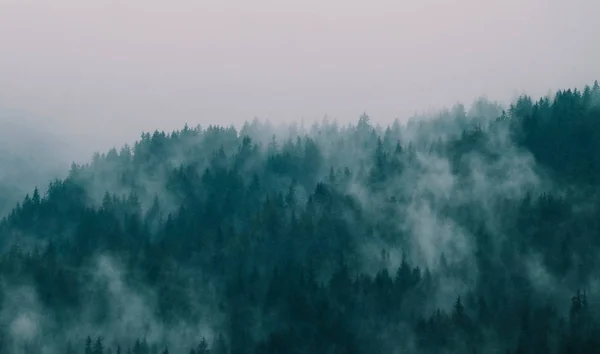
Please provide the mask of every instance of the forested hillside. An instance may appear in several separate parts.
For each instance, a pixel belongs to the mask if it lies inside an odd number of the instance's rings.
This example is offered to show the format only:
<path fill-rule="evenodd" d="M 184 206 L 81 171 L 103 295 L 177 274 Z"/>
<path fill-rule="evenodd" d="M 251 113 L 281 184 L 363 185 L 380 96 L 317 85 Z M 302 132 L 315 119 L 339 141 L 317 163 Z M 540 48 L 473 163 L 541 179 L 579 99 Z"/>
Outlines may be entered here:
<path fill-rule="evenodd" d="M 66 175 L 69 158 L 79 154 L 66 153 L 65 147 L 60 141 L 59 137 L 49 132 L 46 126 L 37 119 L 28 119 L 25 114 L 0 109 L 0 218 L 6 216 L 20 200 L 38 184 L 45 186 L 50 179 Z"/>
<path fill-rule="evenodd" d="M 149 353 L 221 354 L 274 353 L 600 353 L 600 87 L 596 81 L 590 88 L 558 91 L 555 96 L 536 99 L 524 96 L 505 110 L 488 100 L 478 100 L 468 112 L 461 104 L 435 117 L 382 127 L 373 125 L 366 114 L 356 124 L 345 126 L 326 121 L 306 129 L 294 125 L 284 130 L 254 120 L 240 129 L 212 126 L 143 134 L 136 144 L 95 155 L 90 164 L 72 165 L 67 177 L 30 192 L 0 223 L 0 353 Z"/>

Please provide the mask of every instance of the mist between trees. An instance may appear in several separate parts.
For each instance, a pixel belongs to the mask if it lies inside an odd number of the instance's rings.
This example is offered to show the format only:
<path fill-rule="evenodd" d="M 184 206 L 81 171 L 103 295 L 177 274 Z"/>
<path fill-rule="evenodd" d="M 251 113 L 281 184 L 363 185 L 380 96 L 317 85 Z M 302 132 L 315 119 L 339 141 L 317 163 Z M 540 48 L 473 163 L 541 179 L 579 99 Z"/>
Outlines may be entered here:
<path fill-rule="evenodd" d="M 477 100 L 468 111 L 461 104 L 437 114 L 383 127 L 373 125 L 365 113 L 351 126 L 326 120 L 310 127 L 291 125 L 282 128 L 254 120 L 238 130 L 231 127 L 187 127 L 171 133 L 144 133 L 136 144 L 96 154 L 89 164 L 71 166 L 68 175 L 26 195 L 0 223 L 0 353 L 216 353 L 600 353 L 599 291 L 600 205 L 600 88 L 597 82 L 583 90 L 564 90 L 536 100 L 524 95 L 506 109 L 486 99 Z"/>

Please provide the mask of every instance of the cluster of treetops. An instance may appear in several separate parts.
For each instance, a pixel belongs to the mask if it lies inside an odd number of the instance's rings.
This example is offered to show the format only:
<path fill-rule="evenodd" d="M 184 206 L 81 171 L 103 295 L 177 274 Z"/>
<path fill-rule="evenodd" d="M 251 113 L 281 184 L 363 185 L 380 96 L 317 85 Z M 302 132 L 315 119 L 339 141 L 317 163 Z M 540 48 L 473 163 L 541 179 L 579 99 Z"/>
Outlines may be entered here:
<path fill-rule="evenodd" d="M 583 90 L 563 90 L 535 101 L 525 95 L 504 111 L 492 102 L 479 101 L 469 113 L 460 106 L 433 119 L 378 127 L 363 114 L 356 125 L 342 126 L 328 121 L 305 130 L 293 128 L 273 139 L 274 127 L 254 121 L 238 131 L 231 127 L 186 128 L 172 133 L 146 133 L 132 146 L 95 155 L 90 164 L 73 164 L 66 179 L 52 181 L 44 192 L 36 188 L 0 222 L 0 314 L 14 313 L 14 289 L 29 288 L 34 292 L 43 316 L 54 323 L 31 336 L 19 336 L 7 315 L 0 317 L 0 353 L 44 353 L 46 346 L 65 348 L 62 352 L 91 354 L 114 353 L 234 353 L 600 353 L 600 315 L 593 303 L 599 295 L 594 286 L 600 260 L 600 89 L 597 82 Z M 467 256 L 458 259 L 443 249 L 426 262 L 415 249 L 416 234 L 401 226 L 415 201 L 410 197 L 431 156 L 448 162 L 454 179 L 468 183 L 474 173 L 467 162 L 475 155 L 491 166 L 510 152 L 532 157 L 540 177 L 551 182 L 549 188 L 524 191 L 521 197 L 499 197 L 488 206 L 498 218 L 492 229 L 478 202 L 421 195 L 436 215 L 459 225 L 469 244 Z M 118 265 L 120 281 L 131 293 L 151 297 L 150 316 L 135 319 L 130 332 L 116 332 L 120 320 L 115 290 L 98 269 L 98 257 L 108 256 Z M 158 323 L 165 333 L 184 324 L 209 324 L 211 337 L 199 333 L 194 342 L 175 341 L 172 333 L 149 343 L 157 334 L 143 331 Z M 494 152 L 489 144 L 505 131 L 510 149 Z M 76 329 L 82 321 L 96 333 L 80 333 Z M 533 259 L 540 269 L 538 278 L 529 272 Z M 366 253 L 369 244 L 380 248 Z"/>

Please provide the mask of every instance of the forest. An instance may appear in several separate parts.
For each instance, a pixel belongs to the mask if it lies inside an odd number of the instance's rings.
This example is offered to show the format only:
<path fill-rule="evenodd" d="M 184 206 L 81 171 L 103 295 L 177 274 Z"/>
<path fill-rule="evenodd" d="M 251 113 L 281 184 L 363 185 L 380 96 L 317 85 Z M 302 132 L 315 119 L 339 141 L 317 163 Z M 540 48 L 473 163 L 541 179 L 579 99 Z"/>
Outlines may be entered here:
<path fill-rule="evenodd" d="M 541 99 L 523 95 L 507 108 L 482 97 L 467 109 L 461 103 L 430 117 L 419 117 L 382 126 L 375 124 L 363 113 L 355 124 L 342 125 L 326 119 L 309 127 L 293 124 L 281 127 L 254 119 L 239 129 L 223 126 L 186 126 L 177 131 L 144 133 L 136 143 L 96 154 L 86 164 L 72 164 L 65 178 L 53 180 L 21 197 L 0 222 L 0 353 L 132 354 L 420 353 L 600 354 L 600 87 L 597 81 L 582 89 L 563 89 Z"/>

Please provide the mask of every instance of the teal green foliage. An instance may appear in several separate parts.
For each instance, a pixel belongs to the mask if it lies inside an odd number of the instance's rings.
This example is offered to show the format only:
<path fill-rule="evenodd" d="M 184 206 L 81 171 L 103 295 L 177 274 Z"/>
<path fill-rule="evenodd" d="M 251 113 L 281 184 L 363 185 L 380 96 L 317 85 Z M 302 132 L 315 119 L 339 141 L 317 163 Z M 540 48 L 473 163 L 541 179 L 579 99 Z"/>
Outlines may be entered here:
<path fill-rule="evenodd" d="M 599 353 L 600 331 L 595 288 L 587 292 L 600 268 L 600 90 L 597 83 L 583 91 L 567 90 L 537 101 L 523 96 L 504 113 L 480 100 L 469 114 L 461 105 L 446 113 L 443 119 L 376 128 L 365 113 L 355 126 L 341 127 L 329 122 L 316 127 L 308 134 L 295 132 L 272 139 L 268 126 L 255 122 L 246 124 L 241 133 L 230 127 L 186 128 L 180 131 L 144 133 L 134 146 L 95 155 L 90 164 L 72 166 L 67 177 L 25 196 L 0 223 L 0 310 L 10 313 L 7 293 L 22 286 L 32 286 L 45 316 L 53 321 L 40 342 L 24 338 L 19 345 L 36 346 L 56 340 L 71 354 L 77 342 L 86 354 L 119 353 L 277 353 Z M 474 166 L 502 166 L 486 169 L 490 189 L 508 173 L 501 161 L 531 162 L 538 184 L 520 186 L 516 196 L 494 194 L 484 207 L 472 200 L 436 195 L 423 197 L 438 216 L 456 223 L 468 238 L 467 254 L 457 260 L 454 251 L 436 243 L 430 257 L 417 252 L 419 236 L 406 225 L 415 205 L 411 191 L 438 182 L 428 169 L 446 166 L 427 161 L 446 161 L 455 186 L 475 184 Z M 200 333 L 192 339 L 170 335 L 146 337 L 149 332 L 118 332 L 118 314 L 136 303 L 122 303 L 123 287 L 143 298 L 151 298 L 142 317 L 133 318 L 134 328 L 144 328 L 148 315 L 167 332 L 202 323 L 211 329 L 210 337 Z M 9 352 L 19 340 L 0 316 L 0 353 Z M 98 259 L 113 259 L 118 280 L 111 280 L 110 267 Z M 93 333 L 74 332 L 83 319 Z"/>

